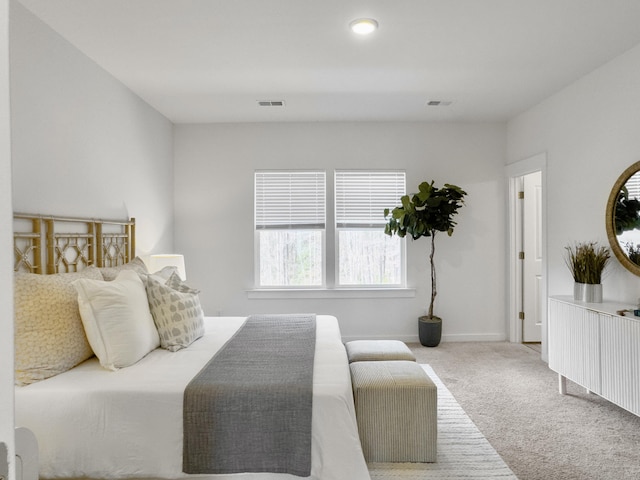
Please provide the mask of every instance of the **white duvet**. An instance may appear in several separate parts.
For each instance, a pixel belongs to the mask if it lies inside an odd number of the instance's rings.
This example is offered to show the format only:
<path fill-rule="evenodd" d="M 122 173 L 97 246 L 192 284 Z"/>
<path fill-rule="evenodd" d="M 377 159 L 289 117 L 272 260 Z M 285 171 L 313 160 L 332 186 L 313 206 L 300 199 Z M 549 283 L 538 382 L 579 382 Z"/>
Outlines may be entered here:
<path fill-rule="evenodd" d="M 40 478 L 74 478 L 85 477 L 103 479 L 128 478 L 159 478 L 172 479 L 190 477 L 224 479 L 295 479 L 300 477 L 279 474 L 189 475 L 182 474 L 182 409 L 184 388 L 208 361 L 242 325 L 245 317 L 206 317 L 206 335 L 178 353 L 157 348 L 134 365 L 114 372 L 102 368 L 95 357 L 67 372 L 37 383 L 15 389 L 16 426 L 31 428 L 39 441 Z M 312 480 L 363 480 L 370 479 L 359 441 L 347 359 L 336 317 L 318 315 L 317 320 L 316 353 L 314 368 L 312 433 Z"/>

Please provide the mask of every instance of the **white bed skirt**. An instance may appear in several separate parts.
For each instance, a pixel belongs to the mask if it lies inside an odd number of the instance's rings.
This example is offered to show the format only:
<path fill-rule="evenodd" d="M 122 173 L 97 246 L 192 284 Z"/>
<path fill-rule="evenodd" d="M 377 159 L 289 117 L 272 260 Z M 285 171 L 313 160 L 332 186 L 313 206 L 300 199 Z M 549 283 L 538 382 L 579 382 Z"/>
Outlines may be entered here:
<path fill-rule="evenodd" d="M 182 473 L 182 410 L 184 389 L 188 383 L 244 322 L 245 317 L 206 317 L 206 335 L 187 348 L 176 352 L 156 349 L 134 365 L 114 372 L 102 368 L 95 357 L 67 372 L 28 386 L 15 388 L 16 426 L 26 427 L 33 431 L 39 442 L 40 478 L 93 478 L 100 479 L 155 478 L 169 479 L 194 478 L 265 480 L 298 479 L 291 475 L 259 473 L 226 475 L 189 476 Z M 312 480 L 369 480 L 369 476 L 358 436 L 348 363 L 342 343 L 337 318 L 320 314 L 317 318 L 316 355 L 314 364 L 312 438 Z"/>

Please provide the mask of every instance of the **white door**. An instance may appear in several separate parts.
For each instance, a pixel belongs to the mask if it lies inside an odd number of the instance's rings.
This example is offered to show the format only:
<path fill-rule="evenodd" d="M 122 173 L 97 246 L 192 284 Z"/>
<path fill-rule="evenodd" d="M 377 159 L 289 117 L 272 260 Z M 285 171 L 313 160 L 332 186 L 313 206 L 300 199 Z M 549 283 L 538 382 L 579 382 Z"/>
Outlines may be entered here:
<path fill-rule="evenodd" d="M 541 172 L 534 172 L 523 177 L 524 194 L 523 215 L 523 250 L 524 254 L 523 269 L 523 295 L 522 302 L 524 317 L 522 328 L 523 335 L 522 342 L 541 342 L 542 334 L 541 330 L 542 280 L 542 180 Z"/>

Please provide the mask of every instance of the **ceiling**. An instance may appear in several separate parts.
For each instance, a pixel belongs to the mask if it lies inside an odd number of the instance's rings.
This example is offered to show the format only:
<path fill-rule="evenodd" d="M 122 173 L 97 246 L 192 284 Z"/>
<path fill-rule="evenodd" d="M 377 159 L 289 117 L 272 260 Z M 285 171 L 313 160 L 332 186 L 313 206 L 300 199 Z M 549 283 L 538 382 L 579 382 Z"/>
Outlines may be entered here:
<path fill-rule="evenodd" d="M 506 121 L 632 47 L 640 43 L 640 0 L 133 0 L 19 0 L 27 8 L 174 123 L 292 121 Z M 347 28 L 350 21 L 359 17 L 373 17 L 379 22 L 379 30 L 369 37 L 358 37 Z M 264 107 L 257 104 L 261 101 L 285 101 L 285 107 Z M 426 106 L 429 101 L 453 102 L 447 106 Z"/>

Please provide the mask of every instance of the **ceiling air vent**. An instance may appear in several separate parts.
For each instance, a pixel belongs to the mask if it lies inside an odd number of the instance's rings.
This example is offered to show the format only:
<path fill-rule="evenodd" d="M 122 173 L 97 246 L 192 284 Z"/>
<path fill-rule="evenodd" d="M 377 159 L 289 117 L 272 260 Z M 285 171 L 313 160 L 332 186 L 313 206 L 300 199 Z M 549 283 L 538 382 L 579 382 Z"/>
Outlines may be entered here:
<path fill-rule="evenodd" d="M 444 100 L 431 100 L 426 102 L 426 106 L 449 106 L 453 103 L 452 101 Z"/>
<path fill-rule="evenodd" d="M 264 107 L 283 107 L 285 106 L 285 102 L 281 100 L 277 101 L 258 101 L 258 105 Z"/>

